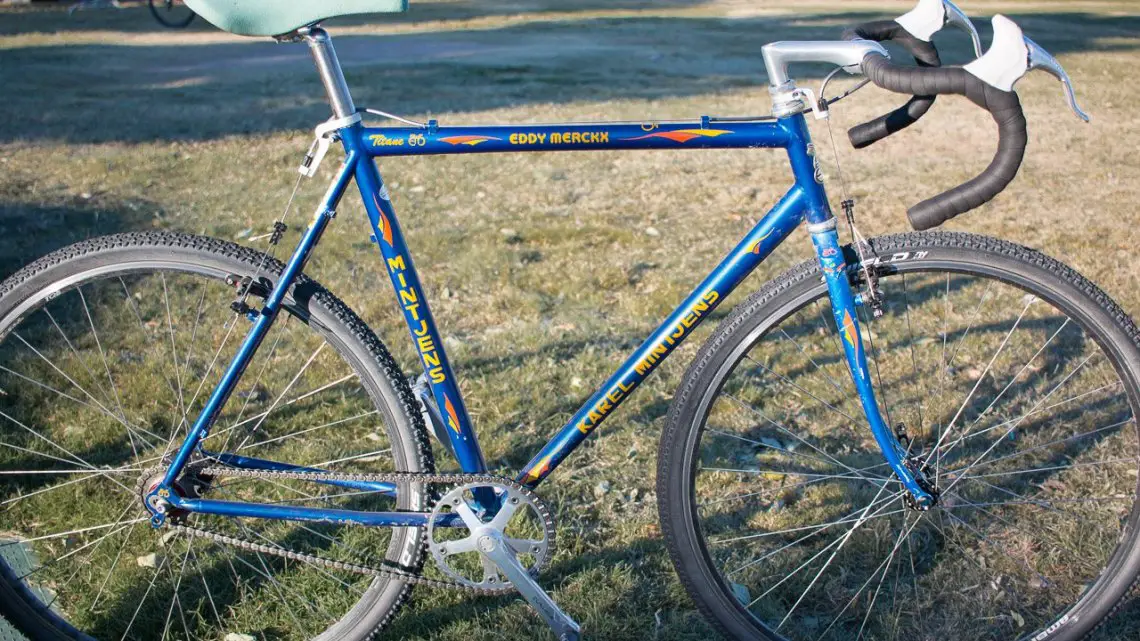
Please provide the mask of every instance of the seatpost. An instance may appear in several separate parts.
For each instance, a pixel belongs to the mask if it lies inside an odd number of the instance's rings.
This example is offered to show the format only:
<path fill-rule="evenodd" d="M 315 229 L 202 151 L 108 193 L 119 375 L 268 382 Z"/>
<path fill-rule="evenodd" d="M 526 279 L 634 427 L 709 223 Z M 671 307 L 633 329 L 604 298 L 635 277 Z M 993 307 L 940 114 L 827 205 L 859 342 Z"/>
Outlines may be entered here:
<path fill-rule="evenodd" d="M 356 109 L 353 103 L 348 86 L 345 79 L 329 35 L 325 30 L 319 27 L 310 27 L 300 32 L 305 41 L 309 44 L 310 50 L 328 97 L 330 105 L 336 118 L 345 118 L 356 113 Z"/>

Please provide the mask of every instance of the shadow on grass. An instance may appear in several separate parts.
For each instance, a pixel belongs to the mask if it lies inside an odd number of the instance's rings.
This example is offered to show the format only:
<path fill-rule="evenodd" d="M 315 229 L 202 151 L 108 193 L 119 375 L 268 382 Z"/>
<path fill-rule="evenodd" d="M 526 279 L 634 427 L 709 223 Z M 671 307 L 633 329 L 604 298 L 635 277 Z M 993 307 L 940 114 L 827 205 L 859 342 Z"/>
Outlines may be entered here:
<path fill-rule="evenodd" d="M 848 12 L 797 17 L 723 19 L 703 17 L 562 18 L 496 28 L 385 35 L 346 35 L 335 39 L 358 105 L 409 113 L 469 112 L 538 103 L 563 104 L 629 99 L 648 100 L 709 94 L 737 87 L 765 87 L 766 81 L 758 53 L 760 45 L 778 39 L 835 39 L 846 25 L 882 16 L 874 13 Z M 307 129 L 329 113 L 305 46 L 253 41 L 162 46 L 101 44 L 32 46 L 5 50 L 0 57 L 0 73 L 6 80 L 8 98 L 0 108 L 0 142 L 50 140 L 75 142 L 207 140 L 236 135 Z M 1140 17 L 1107 17 L 1075 12 L 1030 14 L 1021 21 L 1041 44 L 1055 53 L 1135 50 Z M 964 39 L 948 33 L 938 40 L 948 64 L 972 59 Z M 823 68 L 800 70 L 801 77 L 818 77 Z M 988 41 L 988 23 L 978 23 Z"/>

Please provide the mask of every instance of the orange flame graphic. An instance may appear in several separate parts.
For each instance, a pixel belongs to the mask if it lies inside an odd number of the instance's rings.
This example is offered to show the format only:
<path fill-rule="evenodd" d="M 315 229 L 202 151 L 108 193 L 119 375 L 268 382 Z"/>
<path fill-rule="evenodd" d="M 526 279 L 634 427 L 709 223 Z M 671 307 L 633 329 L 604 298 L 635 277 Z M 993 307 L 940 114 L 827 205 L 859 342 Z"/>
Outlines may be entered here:
<path fill-rule="evenodd" d="M 444 404 L 445 410 L 448 416 L 448 421 L 449 427 L 457 434 L 461 433 L 460 432 L 457 415 L 454 407 L 451 402 L 449 397 L 445 393 L 444 398 Z"/>
<path fill-rule="evenodd" d="M 382 208 L 379 203 L 378 196 L 374 194 L 373 196 L 379 215 L 382 228 L 381 234 L 384 241 L 389 247 L 393 246 L 393 237 L 391 225 Z"/>
<path fill-rule="evenodd" d="M 770 231 L 757 240 L 757 242 L 753 246 L 750 251 L 755 254 L 760 255 L 760 249 L 761 245 L 774 231 Z"/>
<path fill-rule="evenodd" d="M 453 145 L 465 144 L 464 145 L 474 146 L 489 140 L 501 140 L 500 138 L 476 135 L 463 135 L 459 136 L 452 136 L 438 139 Z"/>
<path fill-rule="evenodd" d="M 732 131 L 711 129 L 683 129 L 679 130 L 656 132 L 632 138 L 628 138 L 624 140 L 640 140 L 652 138 L 665 138 L 682 144 L 694 139 L 704 137 L 716 137 L 721 135 L 734 133 Z"/>
<path fill-rule="evenodd" d="M 551 462 L 554 455 L 552 452 L 542 459 L 526 475 L 526 482 L 529 483 L 537 481 L 551 469 Z"/>
<path fill-rule="evenodd" d="M 842 327 L 843 336 L 855 351 L 857 356 L 859 346 L 856 340 L 856 329 L 852 318 L 849 312 L 845 309 Z"/>

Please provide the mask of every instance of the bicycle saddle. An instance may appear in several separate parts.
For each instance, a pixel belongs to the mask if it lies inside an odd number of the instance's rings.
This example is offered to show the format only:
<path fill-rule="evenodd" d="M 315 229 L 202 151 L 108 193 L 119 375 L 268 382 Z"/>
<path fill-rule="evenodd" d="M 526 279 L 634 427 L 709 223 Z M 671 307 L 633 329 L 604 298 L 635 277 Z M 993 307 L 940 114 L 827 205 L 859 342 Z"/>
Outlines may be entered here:
<path fill-rule="evenodd" d="M 408 0 L 185 0 L 185 4 L 205 19 L 219 28 L 239 35 L 256 36 L 274 36 L 284 34 L 325 19 L 351 15 L 407 11 Z"/>

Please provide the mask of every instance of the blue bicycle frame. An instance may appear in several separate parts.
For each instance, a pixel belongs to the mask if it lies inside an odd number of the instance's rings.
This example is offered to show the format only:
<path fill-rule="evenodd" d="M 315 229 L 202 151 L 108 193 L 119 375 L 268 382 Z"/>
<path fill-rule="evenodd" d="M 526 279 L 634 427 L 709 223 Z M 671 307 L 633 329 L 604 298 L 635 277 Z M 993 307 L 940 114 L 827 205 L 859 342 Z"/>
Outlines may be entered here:
<path fill-rule="evenodd" d="M 704 118 L 694 122 L 630 124 L 616 123 L 459 127 L 444 127 L 432 122 L 424 127 L 365 127 L 358 121 L 337 131 L 347 155 L 308 227 L 230 365 L 189 432 L 155 494 L 179 510 L 253 518 L 347 522 L 373 526 L 421 526 L 427 524 L 428 514 L 403 512 L 366 512 L 182 498 L 170 488 L 201 443 L 278 313 L 286 295 L 327 226 L 351 181 L 356 181 L 374 232 L 372 240 L 377 244 L 461 469 L 467 473 L 487 473 L 486 463 L 387 190 L 373 160 L 378 157 L 477 153 L 625 149 L 631 150 L 757 148 L 785 149 L 795 178 L 793 186 L 672 313 L 618 368 L 516 477 L 532 489 L 541 483 L 704 321 L 719 304 L 805 220 L 823 272 L 846 359 L 870 427 L 889 465 L 920 506 L 932 499 L 906 463 L 905 451 L 882 417 L 872 387 L 856 312 L 857 303 L 802 112 L 787 117 L 746 121 Z M 317 472 L 322 471 L 225 453 L 205 453 L 209 458 L 234 467 Z M 315 481 L 396 495 L 397 488 L 390 483 Z M 495 511 L 493 493 L 476 497 L 486 510 Z M 163 514 L 155 513 L 154 522 L 161 525 Z M 450 518 L 440 525 L 456 524 Z"/>

